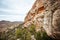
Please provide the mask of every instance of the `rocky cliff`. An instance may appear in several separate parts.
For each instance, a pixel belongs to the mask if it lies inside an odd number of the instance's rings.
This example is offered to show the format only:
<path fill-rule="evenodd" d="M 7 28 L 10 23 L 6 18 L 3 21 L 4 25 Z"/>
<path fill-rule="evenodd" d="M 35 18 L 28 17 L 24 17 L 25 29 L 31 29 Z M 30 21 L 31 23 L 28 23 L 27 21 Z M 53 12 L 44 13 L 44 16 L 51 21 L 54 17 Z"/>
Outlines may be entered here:
<path fill-rule="evenodd" d="M 38 30 L 42 27 L 50 37 L 57 39 L 60 39 L 60 0 L 36 0 L 30 11 L 28 13 L 26 17 L 25 18 L 24 27 L 27 27 L 32 24 L 36 25 L 36 29 L 38 29 Z"/>

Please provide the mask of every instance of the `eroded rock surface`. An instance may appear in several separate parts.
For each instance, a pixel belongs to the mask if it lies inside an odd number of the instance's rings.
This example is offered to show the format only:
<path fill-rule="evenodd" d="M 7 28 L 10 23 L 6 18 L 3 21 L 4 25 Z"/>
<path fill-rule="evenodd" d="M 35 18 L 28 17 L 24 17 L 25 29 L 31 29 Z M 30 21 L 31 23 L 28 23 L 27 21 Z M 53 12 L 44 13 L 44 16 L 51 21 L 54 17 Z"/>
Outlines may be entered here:
<path fill-rule="evenodd" d="M 30 11 L 28 13 L 25 19 L 24 26 L 25 27 L 27 27 L 32 24 L 36 25 L 36 30 L 37 30 L 42 27 L 43 27 L 47 34 L 51 37 L 55 39 L 60 39 L 60 0 L 36 0 Z"/>
<path fill-rule="evenodd" d="M 51 36 L 52 37 L 57 38 L 55 39 L 60 39 L 60 15 L 59 17 L 60 13 L 60 0 L 47 0 L 49 1 L 46 0 L 45 5 L 48 5 L 44 7 L 46 8 L 44 14 L 45 12 L 44 19 L 44 24 L 43 28 L 46 30 L 47 34 Z"/>

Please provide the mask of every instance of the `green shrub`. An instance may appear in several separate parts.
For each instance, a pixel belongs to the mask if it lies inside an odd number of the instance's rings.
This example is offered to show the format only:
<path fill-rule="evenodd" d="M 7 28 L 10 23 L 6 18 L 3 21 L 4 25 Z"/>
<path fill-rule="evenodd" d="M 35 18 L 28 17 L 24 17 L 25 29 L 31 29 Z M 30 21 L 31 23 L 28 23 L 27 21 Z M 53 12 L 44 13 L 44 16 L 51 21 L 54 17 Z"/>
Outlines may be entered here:
<path fill-rule="evenodd" d="M 31 40 L 31 33 L 25 28 L 23 29 L 17 29 L 15 33 L 16 37 L 21 39 L 22 40 Z"/>
<path fill-rule="evenodd" d="M 31 40 L 31 36 L 34 35 L 35 39 L 38 40 L 51 40 L 46 33 L 46 32 L 41 30 L 41 31 L 36 32 L 35 28 L 36 26 L 32 24 L 33 25 L 31 25 L 27 28 L 19 28 L 15 31 L 15 35 L 17 39 L 20 38 L 18 39 L 25 40 Z"/>
<path fill-rule="evenodd" d="M 50 40 L 50 39 L 46 33 L 45 31 L 40 32 L 42 31 L 38 31 L 35 36 L 36 40 Z"/>
<path fill-rule="evenodd" d="M 36 32 L 35 28 L 36 26 L 32 24 L 31 26 L 30 24 L 29 31 L 30 31 L 33 36 Z"/>
<path fill-rule="evenodd" d="M 18 29 L 15 31 L 15 35 L 17 39 L 18 38 L 22 37 L 23 33 L 22 34 L 22 29 Z"/>

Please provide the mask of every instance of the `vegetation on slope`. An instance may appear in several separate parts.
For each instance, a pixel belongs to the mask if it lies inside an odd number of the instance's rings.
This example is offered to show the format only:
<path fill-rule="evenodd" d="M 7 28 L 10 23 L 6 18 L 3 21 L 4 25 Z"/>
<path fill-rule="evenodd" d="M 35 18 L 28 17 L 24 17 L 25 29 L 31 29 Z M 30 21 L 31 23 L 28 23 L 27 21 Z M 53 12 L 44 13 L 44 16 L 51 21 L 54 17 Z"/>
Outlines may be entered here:
<path fill-rule="evenodd" d="M 0 40 L 50 40 L 50 39 L 47 35 L 45 31 L 40 31 L 36 32 L 35 27 L 35 25 L 30 25 L 30 27 L 26 28 L 22 28 L 22 25 L 19 25 L 18 27 L 14 29 L 9 31 L 10 32 L 5 33 L 0 36 Z"/>

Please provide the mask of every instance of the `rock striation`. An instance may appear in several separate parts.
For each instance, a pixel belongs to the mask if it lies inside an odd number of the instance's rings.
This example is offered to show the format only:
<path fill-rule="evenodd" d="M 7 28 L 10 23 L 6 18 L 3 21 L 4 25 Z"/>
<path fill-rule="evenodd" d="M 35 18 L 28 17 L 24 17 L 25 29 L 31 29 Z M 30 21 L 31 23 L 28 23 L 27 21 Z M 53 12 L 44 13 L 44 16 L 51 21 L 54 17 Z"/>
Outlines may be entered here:
<path fill-rule="evenodd" d="M 60 0 L 36 0 L 30 11 L 28 13 L 26 17 L 25 16 L 25 21 L 23 26 L 26 27 L 27 27 L 32 24 L 36 25 L 36 30 L 38 31 L 41 27 L 45 30 L 48 35 L 49 36 L 55 39 L 60 39 Z"/>

